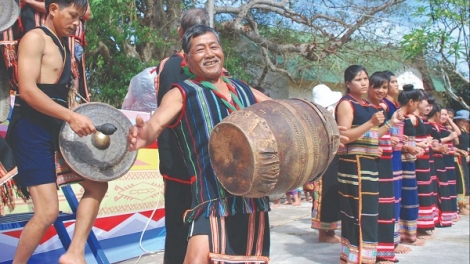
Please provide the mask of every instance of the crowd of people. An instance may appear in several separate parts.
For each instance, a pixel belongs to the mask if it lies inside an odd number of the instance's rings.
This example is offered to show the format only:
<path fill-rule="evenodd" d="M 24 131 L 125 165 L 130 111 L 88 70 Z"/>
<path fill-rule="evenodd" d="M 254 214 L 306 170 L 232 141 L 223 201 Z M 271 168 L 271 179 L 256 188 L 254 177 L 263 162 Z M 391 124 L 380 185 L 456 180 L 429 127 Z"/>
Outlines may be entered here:
<path fill-rule="evenodd" d="M 343 148 L 339 149 L 336 158 L 330 165 L 323 177 L 316 183 L 312 208 L 312 228 L 319 230 L 319 242 L 341 243 L 340 263 L 394 263 L 398 261 L 396 254 L 405 254 L 411 251 L 410 246 L 424 246 L 426 240 L 434 238 L 435 228 L 452 226 L 452 223 L 459 220 L 459 215 L 469 215 L 469 110 L 459 110 L 453 117 L 448 114 L 453 110 L 444 108 L 438 104 L 432 94 L 407 84 L 399 91 L 396 77 L 390 71 L 376 72 L 369 76 L 366 69 L 359 65 L 352 65 L 346 69 L 344 77 L 347 92 L 341 99 L 325 85 L 319 85 L 313 89 L 313 100 L 331 111 L 339 125 L 347 128 L 342 134 L 350 138 Z M 327 97 L 338 98 L 334 102 L 314 99 Z M 341 236 L 334 234 L 337 229 L 341 229 Z"/>
<path fill-rule="evenodd" d="M 331 112 L 340 128 L 341 142 L 337 155 L 320 181 L 304 185 L 312 201 L 312 228 L 320 230 L 320 242 L 341 243 L 340 263 L 395 263 L 395 253 L 408 253 L 410 248 L 403 244 L 420 246 L 433 237 L 435 227 L 450 227 L 460 214 L 468 214 L 468 129 L 469 111 L 458 110 L 452 120 L 447 110 L 438 105 L 431 94 L 407 84 L 400 93 L 395 76 L 390 71 L 377 72 L 369 76 L 365 68 L 359 65 L 351 65 L 344 73 L 346 93 L 343 97 L 324 86 L 315 87 L 313 100 Z M 183 14 L 178 32 L 182 40 L 182 51 L 162 60 L 156 68 L 155 89 L 159 107 L 146 123 L 138 116 L 128 135 L 128 150 L 134 151 L 146 146 L 158 138 L 161 158 L 160 170 L 165 180 L 165 199 L 167 236 L 165 247 L 165 263 L 207 263 L 211 261 L 248 263 L 268 261 L 270 245 L 269 197 L 249 198 L 232 195 L 219 183 L 212 167 L 208 151 L 210 132 L 223 118 L 250 105 L 270 99 L 264 92 L 234 78 L 223 68 L 224 55 L 218 33 L 210 27 L 208 13 L 202 9 L 190 9 Z M 78 136 L 88 136 L 96 130 L 88 118 L 70 110 L 73 106 L 68 99 L 71 87 L 83 87 L 77 79 L 80 74 L 74 61 L 83 63 L 83 41 L 77 41 L 74 47 L 65 40 L 75 33 L 77 40 L 83 40 L 83 18 L 89 18 L 89 6 L 86 0 L 58 0 L 34 1 L 21 1 L 37 15 L 34 26 L 22 36 L 18 49 L 18 94 L 7 134 L 9 144 L 13 150 L 18 169 L 17 183 L 25 195 L 32 198 L 35 209 L 33 217 L 22 231 L 13 263 L 26 263 L 33 253 L 44 233 L 57 217 L 58 207 L 56 168 L 58 162 L 57 139 L 62 122 L 67 122 Z M 107 188 L 107 184 L 80 179 L 84 192 L 78 210 L 74 236 L 67 252 L 59 259 L 59 263 L 84 263 L 84 246 Z M 299 202 L 299 190 L 288 193 L 296 206 Z M 280 197 L 272 197 L 278 205 Z M 334 232 L 341 228 L 341 237 Z"/>

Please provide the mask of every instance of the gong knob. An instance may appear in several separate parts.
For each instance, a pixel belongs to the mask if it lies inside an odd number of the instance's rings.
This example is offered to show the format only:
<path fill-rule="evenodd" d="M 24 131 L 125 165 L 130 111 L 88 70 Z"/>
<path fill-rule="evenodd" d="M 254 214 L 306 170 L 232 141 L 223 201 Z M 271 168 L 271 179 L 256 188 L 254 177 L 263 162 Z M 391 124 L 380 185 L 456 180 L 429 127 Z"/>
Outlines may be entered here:
<path fill-rule="evenodd" d="M 93 133 L 92 138 L 91 136 L 92 145 L 98 149 L 103 150 L 107 149 L 110 145 L 110 136 L 103 133 L 99 131 L 95 131 L 97 132 Z"/>

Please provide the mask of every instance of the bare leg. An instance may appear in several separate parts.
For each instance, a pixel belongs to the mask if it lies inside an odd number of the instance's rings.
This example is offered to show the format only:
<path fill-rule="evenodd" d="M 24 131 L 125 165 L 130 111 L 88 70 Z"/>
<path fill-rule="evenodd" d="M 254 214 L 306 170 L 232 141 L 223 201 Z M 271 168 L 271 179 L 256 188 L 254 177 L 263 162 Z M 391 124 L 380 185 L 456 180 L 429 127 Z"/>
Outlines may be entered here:
<path fill-rule="evenodd" d="M 184 264 L 209 264 L 209 255 L 210 251 L 209 246 L 209 240 L 207 235 L 197 235 L 191 237 L 188 242 L 188 245 L 185 257 Z"/>
<path fill-rule="evenodd" d="M 400 245 L 399 243 L 395 249 L 395 253 L 398 254 L 406 254 L 410 252 L 411 250 L 411 248 L 405 246 L 400 243 Z"/>
<path fill-rule="evenodd" d="M 272 201 L 274 203 L 270 206 L 274 208 L 276 207 L 280 207 L 281 204 L 280 199 L 277 199 Z"/>
<path fill-rule="evenodd" d="M 319 242 L 334 243 L 339 243 L 341 242 L 341 238 L 340 237 L 336 235 L 334 230 L 319 230 Z"/>
<path fill-rule="evenodd" d="M 301 204 L 301 198 L 299 194 L 301 193 L 299 192 L 297 192 L 297 193 L 293 195 L 294 201 L 295 202 L 291 205 L 296 206 L 302 205 Z"/>
<path fill-rule="evenodd" d="M 417 239 L 413 241 L 411 240 L 405 239 L 401 239 L 401 243 L 403 244 L 415 246 L 424 246 L 425 244 L 425 240 L 423 239 Z"/>
<path fill-rule="evenodd" d="M 286 193 L 286 201 L 284 203 L 285 205 L 292 204 L 291 195 L 290 193 Z"/>
<path fill-rule="evenodd" d="M 432 230 L 422 231 L 423 230 L 418 230 L 417 233 L 417 237 L 418 239 L 422 239 L 426 240 L 428 239 L 432 239 L 434 238 Z"/>
<path fill-rule="evenodd" d="M 65 254 L 60 257 L 59 263 L 64 264 L 81 263 L 85 264 L 84 254 L 86 241 L 97 216 L 100 204 L 107 190 L 108 184 L 105 182 L 95 182 L 87 180 L 81 183 L 81 184 L 84 189 L 84 193 L 80 201 L 77 211 L 77 216 L 74 234 L 69 248 Z"/>
<path fill-rule="evenodd" d="M 39 244 L 46 230 L 51 226 L 58 216 L 58 196 L 55 182 L 36 186 L 29 187 L 29 192 L 30 192 L 34 207 L 34 215 L 22 230 L 21 234 L 15 254 L 13 262 L 14 264 L 27 263 L 27 262 Z"/>
<path fill-rule="evenodd" d="M 459 205 L 459 214 L 462 215 L 469 215 L 470 213 L 470 212 L 466 207 L 464 204 L 465 203 L 461 203 L 457 204 Z"/>

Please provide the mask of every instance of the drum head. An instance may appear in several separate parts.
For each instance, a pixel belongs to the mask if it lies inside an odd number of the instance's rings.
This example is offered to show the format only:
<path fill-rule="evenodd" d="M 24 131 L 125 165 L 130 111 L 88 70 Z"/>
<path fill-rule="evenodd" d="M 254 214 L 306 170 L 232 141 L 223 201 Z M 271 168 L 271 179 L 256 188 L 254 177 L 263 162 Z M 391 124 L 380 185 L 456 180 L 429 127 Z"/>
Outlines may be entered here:
<path fill-rule="evenodd" d="M 111 123 L 118 128 L 110 137 L 110 145 L 105 149 L 99 149 L 94 146 L 92 142 L 93 135 L 86 136 L 81 138 L 73 131 L 68 123 L 64 123 L 59 136 L 59 144 L 60 150 L 65 160 L 72 170 L 83 177 L 95 181 L 105 182 L 119 178 L 128 172 L 134 163 L 137 155 L 137 151 L 131 152 L 127 151 L 127 133 L 132 125 L 129 119 L 121 112 L 112 106 L 102 103 L 87 103 L 81 105 L 74 109 L 75 112 L 82 114 L 88 117 L 95 126 L 107 123 Z"/>

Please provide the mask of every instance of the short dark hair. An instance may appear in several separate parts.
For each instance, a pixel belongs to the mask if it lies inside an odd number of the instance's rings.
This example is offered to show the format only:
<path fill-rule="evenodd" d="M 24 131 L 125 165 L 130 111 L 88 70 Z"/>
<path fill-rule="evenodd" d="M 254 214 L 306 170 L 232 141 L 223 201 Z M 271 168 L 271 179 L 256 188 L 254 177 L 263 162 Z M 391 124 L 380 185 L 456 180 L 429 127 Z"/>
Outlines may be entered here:
<path fill-rule="evenodd" d="M 369 83 L 369 87 L 375 88 L 373 89 L 379 88 L 385 83 L 389 84 L 389 79 L 385 73 L 381 72 L 375 72 L 370 76 Z"/>
<path fill-rule="evenodd" d="M 213 28 L 203 25 L 198 24 L 189 28 L 184 34 L 182 40 L 182 47 L 183 51 L 188 55 L 191 47 L 191 39 L 207 33 L 213 33 L 215 36 L 219 44 L 221 44 L 219 36 L 217 32 Z"/>
<path fill-rule="evenodd" d="M 49 8 L 52 3 L 54 3 L 58 4 L 60 8 L 64 8 L 69 6 L 74 5 L 79 8 L 82 9 L 87 10 L 88 6 L 88 0 L 45 0 L 45 7 L 47 15 L 49 12 Z"/>
<path fill-rule="evenodd" d="M 204 9 L 197 8 L 193 9 L 190 9 L 184 12 L 183 13 L 181 19 L 181 28 L 183 35 L 186 31 L 186 30 L 195 25 L 202 24 L 200 25 L 210 26 L 210 18 L 208 12 Z"/>

